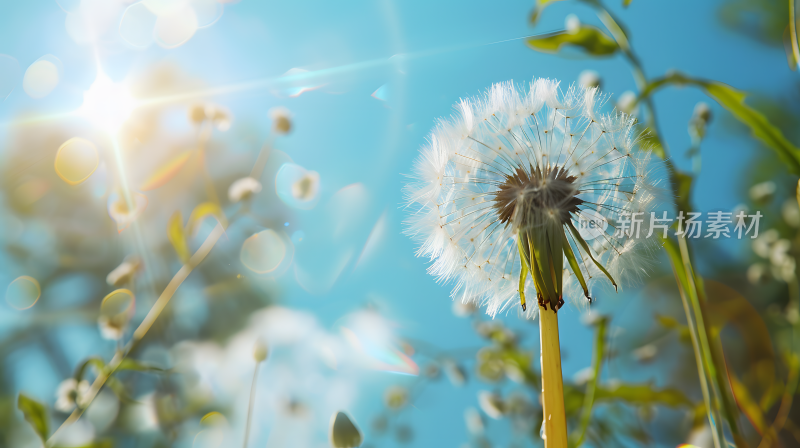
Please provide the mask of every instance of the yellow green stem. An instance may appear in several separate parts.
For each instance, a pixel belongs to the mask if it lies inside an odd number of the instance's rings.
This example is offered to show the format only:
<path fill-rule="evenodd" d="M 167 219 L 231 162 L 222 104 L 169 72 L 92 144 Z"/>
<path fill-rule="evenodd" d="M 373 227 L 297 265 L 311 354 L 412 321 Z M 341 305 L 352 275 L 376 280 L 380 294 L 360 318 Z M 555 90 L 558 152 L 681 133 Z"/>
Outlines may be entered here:
<path fill-rule="evenodd" d="M 552 308 L 546 309 L 540 306 L 539 310 L 541 351 L 542 388 L 542 398 L 544 418 L 543 426 L 544 428 L 545 448 L 567 448 L 567 430 L 564 401 L 563 386 L 557 314 Z"/>

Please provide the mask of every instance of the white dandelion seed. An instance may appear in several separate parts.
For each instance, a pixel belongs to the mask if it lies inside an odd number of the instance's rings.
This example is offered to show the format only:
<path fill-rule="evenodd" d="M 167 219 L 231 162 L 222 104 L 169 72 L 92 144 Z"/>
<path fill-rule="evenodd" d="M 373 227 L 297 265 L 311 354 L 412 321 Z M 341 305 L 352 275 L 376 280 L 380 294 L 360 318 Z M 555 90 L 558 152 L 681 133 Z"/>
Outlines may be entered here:
<path fill-rule="evenodd" d="M 534 294 L 546 309 L 548 301 L 555 311 L 563 304 L 562 297 L 589 299 L 599 282 L 614 285 L 635 280 L 646 273 L 652 249 L 660 244 L 655 235 L 648 239 L 651 212 L 665 197 L 659 174 L 660 163 L 652 160 L 649 152 L 637 148 L 641 136 L 634 131 L 635 120 L 623 113 L 601 114 L 606 98 L 595 89 L 572 86 L 563 95 L 556 80 L 535 79 L 528 89 L 519 89 L 511 82 L 493 85 L 484 95 L 459 101 L 455 106 L 457 114 L 449 120 L 439 120 L 414 165 L 413 180 L 404 189 L 411 213 L 405 232 L 419 241 L 418 256 L 430 258 L 429 272 L 441 282 L 455 282 L 452 299 L 484 306 L 491 317 L 520 301 L 525 312 L 525 294 Z M 596 220 L 598 215 L 608 226 L 588 237 L 580 228 L 583 220 Z M 643 221 L 639 233 L 618 228 L 620 221 L 633 214 Z M 525 314 L 532 319 L 538 307 L 529 307 Z"/>

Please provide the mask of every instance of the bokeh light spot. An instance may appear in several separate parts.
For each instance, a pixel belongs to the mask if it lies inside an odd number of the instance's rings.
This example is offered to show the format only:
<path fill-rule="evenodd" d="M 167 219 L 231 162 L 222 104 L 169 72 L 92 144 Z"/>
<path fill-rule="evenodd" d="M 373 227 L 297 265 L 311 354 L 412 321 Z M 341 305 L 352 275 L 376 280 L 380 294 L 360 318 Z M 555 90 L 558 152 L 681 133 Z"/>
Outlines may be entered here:
<path fill-rule="evenodd" d="M 155 34 L 157 43 L 164 48 L 175 48 L 185 43 L 192 38 L 198 28 L 198 21 L 194 9 L 187 5 L 182 8 L 170 13 L 159 14 L 156 24 Z"/>
<path fill-rule="evenodd" d="M 52 92 L 58 84 L 60 79 L 60 61 L 52 55 L 46 55 L 29 66 L 24 75 L 23 80 L 23 90 L 31 97 L 37 99 L 43 98 Z"/>
<path fill-rule="evenodd" d="M 0 100 L 7 98 L 16 86 L 19 80 L 20 68 L 18 61 L 14 58 L 8 55 L 0 54 Z"/>
<path fill-rule="evenodd" d="M 78 138 L 72 138 L 61 145 L 57 151 L 55 159 L 54 167 L 57 174 L 60 178 L 70 185 L 77 185 L 88 179 L 91 174 L 95 171 L 99 164 L 99 156 L 96 148 L 94 144 L 86 139 Z"/>
<path fill-rule="evenodd" d="M 303 241 L 305 237 L 305 232 L 302 230 L 298 230 L 293 233 L 291 237 L 291 241 L 295 244 L 297 244 Z"/>
<path fill-rule="evenodd" d="M 121 19 L 119 31 L 121 37 L 128 43 L 133 46 L 141 48 L 146 47 L 152 43 L 154 39 L 153 36 L 158 16 L 150 10 L 146 5 L 147 1 L 129 5 Z"/>
<path fill-rule="evenodd" d="M 243 265 L 252 271 L 258 273 L 268 273 L 273 271 L 278 268 L 286 255 L 287 251 L 286 244 L 278 233 L 271 229 L 266 229 L 251 236 L 245 240 L 242 246 L 240 254 L 240 259 Z"/>
<path fill-rule="evenodd" d="M 31 308 L 38 300 L 41 294 L 41 289 L 37 280 L 29 276 L 20 276 L 10 283 L 6 291 L 6 302 L 13 308 L 17 310 L 23 310 Z"/>
<path fill-rule="evenodd" d="M 223 4 L 217 0 L 192 0 L 191 4 L 196 14 L 198 26 L 202 28 L 210 26 L 217 22 L 222 17 L 223 11 Z"/>

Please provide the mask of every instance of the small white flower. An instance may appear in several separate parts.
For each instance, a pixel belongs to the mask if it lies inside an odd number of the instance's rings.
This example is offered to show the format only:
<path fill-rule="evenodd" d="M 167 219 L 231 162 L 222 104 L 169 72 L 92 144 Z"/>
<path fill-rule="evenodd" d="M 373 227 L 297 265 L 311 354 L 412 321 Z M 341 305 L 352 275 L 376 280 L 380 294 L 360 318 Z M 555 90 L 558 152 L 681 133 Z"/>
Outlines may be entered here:
<path fill-rule="evenodd" d="M 259 192 L 263 189 L 261 183 L 257 180 L 251 177 L 244 177 L 233 182 L 229 188 L 228 192 L 228 196 L 231 202 L 238 202 L 249 197 L 254 194 Z"/>
<path fill-rule="evenodd" d="M 56 401 L 53 408 L 62 412 L 71 412 L 78 405 L 84 405 L 83 400 L 90 389 L 90 385 L 86 380 L 82 380 L 79 384 L 74 378 L 68 378 L 60 383 L 56 392 Z"/>
<path fill-rule="evenodd" d="M 521 301 L 524 313 L 527 307 L 520 294 L 520 276 L 524 293 L 558 309 L 564 297 L 589 296 L 598 283 L 632 282 L 646 274 L 652 250 L 660 244 L 657 237 L 647 238 L 649 219 L 643 219 L 640 232 L 617 232 L 625 216 L 647 217 L 666 196 L 661 186 L 660 163 L 651 159 L 651 153 L 638 148 L 640 136 L 634 129 L 634 120 L 625 114 L 604 114 L 600 111 L 605 98 L 595 90 L 572 86 L 562 94 L 556 81 L 538 79 L 527 89 L 519 89 L 510 82 L 495 85 L 483 96 L 460 101 L 456 106 L 459 114 L 451 119 L 439 121 L 414 165 L 413 181 L 404 190 L 412 213 L 405 231 L 420 243 L 417 255 L 431 259 L 429 272 L 441 282 L 453 282 L 452 298 L 457 301 L 484 305 L 491 317 Z M 579 234 L 580 218 L 588 212 L 600 216 L 609 224 L 606 231 L 587 241 Z M 528 307 L 526 315 L 533 318 L 538 306 Z M 523 265 L 531 273 L 523 277 Z"/>
<path fill-rule="evenodd" d="M 766 202 L 770 201 L 773 197 L 776 191 L 776 184 L 772 181 L 767 181 L 754 185 L 750 189 L 749 194 L 751 199 L 755 202 Z"/>
<path fill-rule="evenodd" d="M 314 171 L 308 171 L 305 175 L 292 184 L 292 194 L 294 198 L 300 201 L 309 201 L 315 198 L 319 189 L 319 183 L 320 177 L 318 173 Z"/>
<path fill-rule="evenodd" d="M 102 338 L 109 340 L 119 340 L 122 336 L 124 332 L 124 325 L 120 325 L 117 319 L 110 318 L 107 316 L 100 316 L 98 319 L 98 327 Z"/>
<path fill-rule="evenodd" d="M 108 274 L 106 280 L 108 285 L 117 287 L 128 283 L 133 277 L 141 265 L 140 260 L 134 256 L 132 257 L 128 257 L 116 268 Z"/>
<path fill-rule="evenodd" d="M 283 107 L 276 107 L 269 110 L 269 115 L 273 122 L 273 131 L 279 134 L 288 134 L 292 128 L 292 116 L 289 110 Z"/>

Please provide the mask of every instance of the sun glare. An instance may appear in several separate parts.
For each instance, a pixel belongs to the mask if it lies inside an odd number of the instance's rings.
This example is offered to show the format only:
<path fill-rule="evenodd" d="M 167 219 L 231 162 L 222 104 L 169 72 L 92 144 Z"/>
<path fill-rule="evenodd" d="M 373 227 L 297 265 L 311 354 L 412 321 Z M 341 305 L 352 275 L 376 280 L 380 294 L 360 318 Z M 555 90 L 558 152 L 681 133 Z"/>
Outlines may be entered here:
<path fill-rule="evenodd" d="M 99 70 L 96 80 L 84 94 L 84 100 L 77 113 L 90 121 L 95 125 L 110 131 L 117 131 L 129 117 L 135 106 L 135 102 L 124 83 L 115 83 L 103 72 Z"/>

